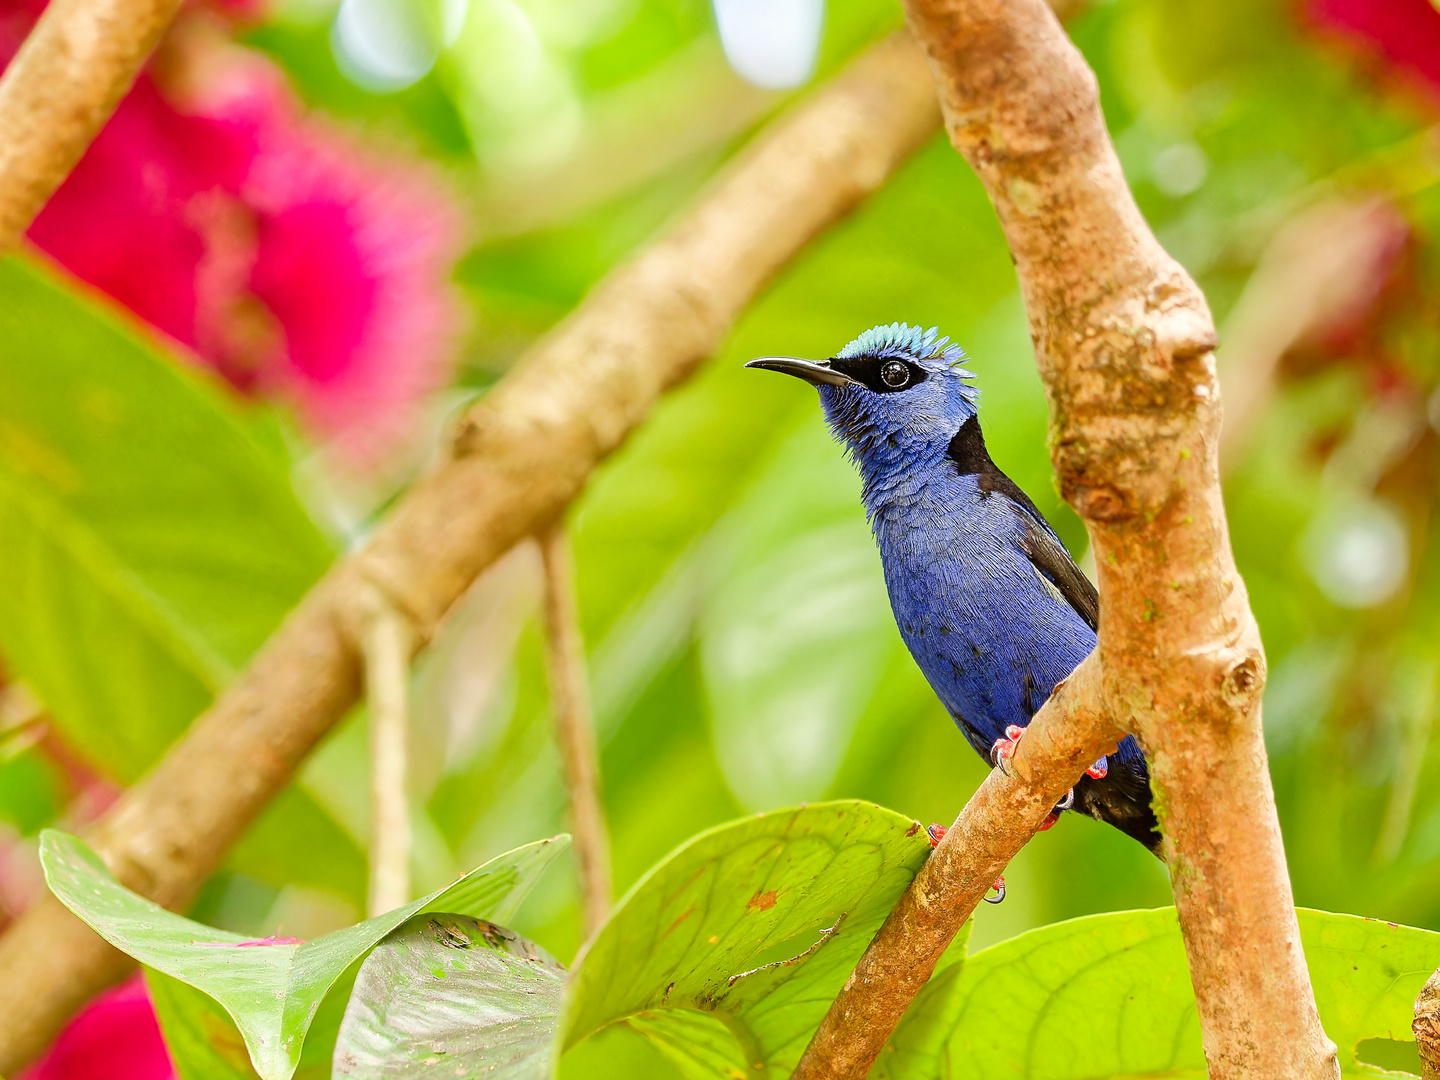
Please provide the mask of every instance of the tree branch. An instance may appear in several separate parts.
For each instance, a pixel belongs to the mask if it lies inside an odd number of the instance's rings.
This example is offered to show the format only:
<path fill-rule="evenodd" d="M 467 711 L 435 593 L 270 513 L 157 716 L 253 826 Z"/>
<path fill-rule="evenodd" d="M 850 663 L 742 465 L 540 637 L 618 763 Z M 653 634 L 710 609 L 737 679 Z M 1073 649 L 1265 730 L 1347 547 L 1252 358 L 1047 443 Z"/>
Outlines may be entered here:
<path fill-rule="evenodd" d="M 1104 125 L 1094 76 L 1042 0 L 906 0 L 907 16 L 931 63 L 951 139 L 987 187 L 1016 261 L 1040 369 L 1052 409 L 1052 448 L 1062 493 L 1086 522 L 1096 554 L 1102 604 L 1099 644 L 1091 659 L 1099 712 L 1138 737 L 1147 754 L 1212 1077 L 1339 1077 L 1335 1048 L 1322 1031 L 1305 967 L 1259 724 L 1265 659 L 1229 543 L 1218 476 L 1219 408 L 1213 321 L 1197 286 L 1157 243 L 1132 199 Z M 812 1042 L 806 1076 L 864 1077 L 878 1050 L 874 1022 L 894 1028 L 908 999 L 896 994 L 890 1015 L 849 1009 L 861 983 L 852 978 Z M 896 973 L 933 963 L 932 949 L 900 935 L 881 933 L 857 970 Z M 973 889 L 993 872 L 997 852 L 987 849 L 946 861 Z M 902 904 L 923 912 L 936 875 L 923 872 Z M 989 814 L 969 824 L 979 837 L 1015 823 Z M 957 903 L 950 919 L 969 914 Z"/>
<path fill-rule="evenodd" d="M 771 277 L 812 238 L 873 190 L 933 131 L 938 121 L 934 90 L 913 42 L 901 35 L 871 48 L 832 82 L 766 130 L 684 220 L 635 260 L 614 272 L 462 419 L 449 460 L 413 488 L 363 552 L 336 566 L 297 607 L 252 663 L 158 764 L 87 836 L 124 884 L 172 908 L 184 904 L 250 822 L 287 783 L 301 759 L 356 699 L 360 690 L 359 639 L 365 590 L 378 586 L 410 620 L 421 644 L 475 576 L 513 544 L 556 520 L 596 466 L 641 422 L 662 392 L 687 376 L 718 347 L 734 318 Z M 50 897 L 34 906 L 0 941 L 0 1073 L 10 1074 L 38 1054 L 72 1011 L 122 974 L 128 963 Z"/>
<path fill-rule="evenodd" d="M 909 1005 L 927 981 L 939 959 L 997 877 L 1020 849 L 1032 838 L 1052 808 L 1099 757 L 1114 752 L 1120 735 L 1099 710 L 1098 664 L 1093 654 L 1062 683 L 1031 721 L 1007 770 L 994 769 L 974 794 L 882 926 L 825 1017 L 792 1076 L 792 1080 L 866 1077 Z"/>
<path fill-rule="evenodd" d="M 0 80 L 0 251 L 16 245 L 46 202 L 66 178 L 128 90 L 179 7 L 181 0 L 51 0 Z"/>
<path fill-rule="evenodd" d="M 1423 1080 L 1440 1080 L 1440 971 L 1436 971 L 1428 980 L 1416 998 L 1412 1030 L 1416 1037 L 1418 1054 L 1421 1059 Z"/>
<path fill-rule="evenodd" d="M 371 779 L 371 833 L 369 849 L 370 871 L 368 909 L 371 916 L 386 913 L 411 901 L 410 864 L 411 837 L 407 788 L 409 729 L 409 661 L 416 647 L 409 623 L 384 596 L 377 593 L 371 600 L 372 607 L 362 639 L 368 714 Z"/>
<path fill-rule="evenodd" d="M 612 892 L 609 839 L 600 791 L 600 770 L 590 702 L 585 652 L 573 583 L 573 562 L 568 536 L 562 523 L 556 523 L 540 537 L 545 574 L 546 661 L 558 744 L 564 768 L 579 868 L 585 936 L 590 936 L 605 922 L 611 908 Z"/>

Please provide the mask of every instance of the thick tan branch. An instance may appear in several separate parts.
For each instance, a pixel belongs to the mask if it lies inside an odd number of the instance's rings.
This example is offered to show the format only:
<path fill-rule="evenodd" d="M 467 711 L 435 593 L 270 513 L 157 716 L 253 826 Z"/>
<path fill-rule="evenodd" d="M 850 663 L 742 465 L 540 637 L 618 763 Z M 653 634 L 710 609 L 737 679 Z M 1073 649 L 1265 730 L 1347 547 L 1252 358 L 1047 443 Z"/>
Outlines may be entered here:
<path fill-rule="evenodd" d="M 594 933 L 608 917 L 612 896 L 609 838 L 600 791 L 600 774 L 597 743 L 593 726 L 584 643 L 581 635 L 573 579 L 573 559 L 564 525 L 558 522 L 540 537 L 545 576 L 546 661 L 559 751 L 563 762 L 578 864 L 586 937 Z"/>
<path fill-rule="evenodd" d="M 1103 712 L 1139 738 L 1148 756 L 1177 908 L 1185 938 L 1211 1078 L 1338 1077 L 1335 1049 L 1320 1026 L 1300 943 L 1259 723 L 1264 664 L 1259 635 L 1231 554 L 1218 477 L 1219 408 L 1213 323 L 1203 297 L 1183 269 L 1160 248 L 1131 198 L 1100 113 L 1096 79 L 1042 0 L 906 0 L 907 16 L 929 59 L 952 141 L 986 185 L 1016 261 L 1040 369 L 1052 407 L 1052 451 L 1063 494 L 1087 522 L 1096 556 L 1102 604 L 1096 673 Z M 873 1059 L 874 1039 L 865 1026 L 833 1011 L 825 1023 L 837 1029 L 831 1058 L 858 1064 L 812 1075 L 861 1076 Z M 889 943 L 877 939 L 863 963 L 876 970 L 902 971 L 908 956 L 876 957 Z"/>
<path fill-rule="evenodd" d="M 932 85 L 914 44 L 902 36 L 871 48 L 827 86 L 771 126 L 735 163 L 694 211 L 647 251 L 603 281 L 572 315 L 537 345 L 462 421 L 451 458 L 415 487 L 377 533 L 369 549 L 338 566 L 304 599 L 249 667 L 157 766 L 88 835 L 123 883 L 171 907 L 185 903 L 247 825 L 287 783 L 301 759 L 358 697 L 360 676 L 357 648 L 365 590 L 377 586 L 409 617 L 421 642 L 479 572 L 513 544 L 556 520 L 596 466 L 645 416 L 662 392 L 685 377 L 718 346 L 734 318 L 771 277 L 814 236 L 878 186 L 933 131 L 939 119 Z M 39 1052 L 73 1009 L 124 971 L 125 961 L 50 898 L 18 920 L 0 942 L 0 1073 L 11 1074 Z"/>
<path fill-rule="evenodd" d="M 408 903 L 411 898 L 410 875 L 411 836 L 407 787 L 409 732 L 409 662 L 415 648 L 414 635 L 407 621 L 384 596 L 375 593 L 362 640 L 370 738 L 371 796 L 370 878 L 367 904 L 370 916 L 382 914 Z"/>
<path fill-rule="evenodd" d="M 881 928 L 826 1015 L 792 1076 L 792 1080 L 864 1080 L 911 1002 L 929 978 L 938 960 L 996 878 L 1035 833 L 1051 809 L 1096 759 L 1115 750 L 1119 734 L 1099 710 L 1098 664 L 1092 655 L 1059 687 L 1031 722 L 1007 771 L 993 770 L 966 806 Z"/>
<path fill-rule="evenodd" d="M 0 80 L 0 252 L 14 246 L 81 157 L 133 83 L 142 66 L 180 6 L 180 0 L 52 0 Z"/>

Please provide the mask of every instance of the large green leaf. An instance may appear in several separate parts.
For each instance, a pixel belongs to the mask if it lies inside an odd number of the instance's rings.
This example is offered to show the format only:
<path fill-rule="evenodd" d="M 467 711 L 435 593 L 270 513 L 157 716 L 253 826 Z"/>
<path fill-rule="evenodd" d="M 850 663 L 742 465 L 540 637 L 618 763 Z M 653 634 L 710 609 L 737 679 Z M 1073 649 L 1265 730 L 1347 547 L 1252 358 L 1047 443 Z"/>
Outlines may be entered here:
<path fill-rule="evenodd" d="M 855 801 L 823 804 L 744 819 L 699 835 L 653 869 L 629 893 L 577 963 L 560 1028 L 559 1047 L 567 1051 L 604 1026 L 622 1022 L 675 1060 L 683 1057 L 685 1075 L 724 1076 L 735 1066 L 752 1075 L 793 1066 L 830 1002 L 879 925 L 929 854 L 928 841 L 917 822 L 871 804 Z"/>
<path fill-rule="evenodd" d="M 264 640 L 332 559 L 329 546 L 299 504 L 283 468 L 258 448 L 223 391 L 163 351 L 110 308 L 33 260 L 11 255 L 0 263 L 0 559 L 8 582 L 0 608 L 0 644 L 10 668 L 31 683 L 77 746 L 111 775 L 127 781 L 145 769 Z"/>
<path fill-rule="evenodd" d="M 446 1077 L 484 1076 L 507 1080 L 538 1080 L 549 1075 L 550 1056 L 564 987 L 564 969 L 541 948 L 493 923 L 449 914 L 417 915 L 388 937 L 362 962 L 335 1046 L 334 1075 L 372 1080 L 431 1075 L 442 1062 Z"/>
<path fill-rule="evenodd" d="M 1041 928 L 974 954 L 962 967 L 932 981 L 907 1014 L 874 1072 L 875 1080 L 934 1080 L 946 1076 L 1020 1077 L 1065 1080 L 1098 1077 L 1206 1077 L 1197 1012 L 1182 941 L 1173 908 L 1092 916 Z M 1371 1039 L 1409 1041 L 1414 996 L 1440 962 L 1440 934 L 1357 917 L 1300 910 L 1301 937 L 1325 1030 L 1337 1045 L 1345 1075 L 1376 1076 L 1385 1074 L 1357 1058 L 1359 1044 Z"/>
<path fill-rule="evenodd" d="M 222 1006 L 215 999 L 187 984 L 153 969 L 146 969 L 146 981 L 166 1045 L 180 1080 L 257 1080 L 243 1038 Z"/>
<path fill-rule="evenodd" d="M 568 836 L 532 843 L 493 859 L 448 888 L 373 919 L 304 943 L 258 942 L 199 924 L 167 911 L 120 886 L 92 850 L 76 837 L 48 829 L 42 836 L 41 855 L 48 885 L 58 898 L 112 945 L 145 964 L 207 993 L 219 1002 L 237 1025 L 261 1080 L 287 1080 L 297 1067 L 307 1032 L 324 998 L 347 971 L 393 929 L 420 912 L 439 910 L 507 920 L 550 861 L 568 845 Z"/>

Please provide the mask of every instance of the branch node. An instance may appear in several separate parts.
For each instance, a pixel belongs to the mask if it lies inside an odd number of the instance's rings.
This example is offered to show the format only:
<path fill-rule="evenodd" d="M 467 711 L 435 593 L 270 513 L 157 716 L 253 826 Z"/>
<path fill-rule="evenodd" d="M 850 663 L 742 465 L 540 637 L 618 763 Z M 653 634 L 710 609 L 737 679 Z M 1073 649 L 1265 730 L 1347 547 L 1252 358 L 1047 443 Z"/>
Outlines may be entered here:
<path fill-rule="evenodd" d="M 1071 501 L 1082 519 L 1114 524 L 1128 520 L 1137 515 L 1136 499 L 1134 495 L 1109 484 L 1098 484 L 1093 486 L 1081 486 L 1074 489 Z"/>

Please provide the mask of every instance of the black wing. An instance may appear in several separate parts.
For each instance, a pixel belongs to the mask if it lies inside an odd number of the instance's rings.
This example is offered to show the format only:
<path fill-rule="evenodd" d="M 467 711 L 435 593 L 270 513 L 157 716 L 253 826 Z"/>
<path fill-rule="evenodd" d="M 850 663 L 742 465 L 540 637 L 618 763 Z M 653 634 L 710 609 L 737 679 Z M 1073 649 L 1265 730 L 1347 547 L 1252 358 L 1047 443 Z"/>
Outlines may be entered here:
<path fill-rule="evenodd" d="M 987 496 L 997 492 L 1007 498 L 1019 510 L 1024 526 L 1021 547 L 1039 573 L 1054 586 L 1065 600 L 1093 630 L 1098 630 L 1099 599 L 1096 588 L 1078 567 L 1036 506 L 1024 492 L 994 464 L 987 451 L 977 417 L 971 417 L 949 443 L 948 455 L 963 475 L 975 475 L 981 492 Z"/>
<path fill-rule="evenodd" d="M 1098 631 L 1099 600 L 1097 588 L 1081 571 L 1057 537 L 1048 526 L 1038 522 L 1027 513 L 1024 517 L 1025 530 L 1021 540 L 1021 547 L 1038 571 L 1054 585 L 1064 599 L 1085 621 L 1092 629 Z"/>

